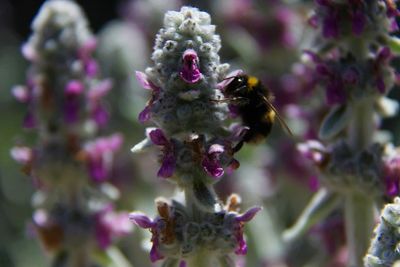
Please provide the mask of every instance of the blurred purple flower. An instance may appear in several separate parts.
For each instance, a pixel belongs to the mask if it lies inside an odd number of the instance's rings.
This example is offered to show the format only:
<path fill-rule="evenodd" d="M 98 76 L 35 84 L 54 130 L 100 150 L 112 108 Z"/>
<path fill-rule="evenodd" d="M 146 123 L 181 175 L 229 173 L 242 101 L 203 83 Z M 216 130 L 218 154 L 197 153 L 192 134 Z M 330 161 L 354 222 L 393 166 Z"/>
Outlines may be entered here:
<path fill-rule="evenodd" d="M 395 155 L 395 156 L 388 159 L 384 160 L 384 181 L 386 188 L 386 194 L 389 196 L 397 196 L 400 192 L 400 155 Z"/>
<path fill-rule="evenodd" d="M 372 70 L 373 74 L 375 77 L 376 86 L 378 90 L 381 94 L 385 93 L 386 89 L 386 87 L 383 76 L 382 75 L 382 69 L 383 71 L 387 67 L 389 63 L 392 58 L 392 54 L 389 48 L 390 47 L 382 47 L 378 52 L 377 56 L 372 64 Z"/>
<path fill-rule="evenodd" d="M 78 121 L 79 117 L 79 110 L 81 106 L 80 99 L 80 97 L 84 90 L 84 86 L 83 85 L 80 81 L 76 80 L 71 80 L 66 86 L 64 92 L 65 99 L 64 104 L 64 118 L 67 123 L 74 123 Z"/>
<path fill-rule="evenodd" d="M 84 151 L 87 157 L 87 163 L 90 175 L 92 179 L 96 182 L 100 182 L 104 181 L 109 178 L 111 170 L 113 158 L 115 153 L 119 150 L 122 144 L 123 140 L 122 135 L 118 134 L 114 134 L 109 137 L 98 138 L 93 141 L 86 143 L 84 147 Z"/>
<path fill-rule="evenodd" d="M 79 49 L 78 54 L 79 59 L 82 60 L 85 72 L 88 76 L 89 77 L 95 77 L 98 71 L 98 65 L 96 61 L 91 57 L 92 54 L 95 50 L 97 45 L 97 41 L 95 38 L 91 38 L 83 44 L 81 48 Z"/>
<path fill-rule="evenodd" d="M 94 215 L 95 225 L 95 233 L 97 242 L 99 246 L 103 250 L 110 246 L 114 237 L 121 237 L 130 233 L 133 229 L 132 224 L 128 221 L 129 216 L 127 212 L 115 212 L 112 205 L 108 205 L 102 210 Z"/>
<path fill-rule="evenodd" d="M 112 81 L 108 79 L 101 81 L 96 84 L 89 89 L 88 93 L 88 97 L 91 117 L 96 123 L 99 127 L 104 127 L 108 121 L 109 117 L 108 113 L 104 107 L 101 101 L 104 96 L 110 91 L 113 85 Z"/>

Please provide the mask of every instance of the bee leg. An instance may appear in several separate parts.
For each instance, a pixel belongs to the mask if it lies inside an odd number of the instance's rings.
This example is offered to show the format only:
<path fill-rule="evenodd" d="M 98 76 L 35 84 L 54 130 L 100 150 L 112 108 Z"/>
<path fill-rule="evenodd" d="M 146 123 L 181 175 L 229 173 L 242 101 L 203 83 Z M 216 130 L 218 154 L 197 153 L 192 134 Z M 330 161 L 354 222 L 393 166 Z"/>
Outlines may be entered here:
<path fill-rule="evenodd" d="M 237 143 L 233 149 L 233 153 L 235 153 L 239 151 L 242 147 L 244 143 L 244 140 L 242 140 L 238 143 Z"/>

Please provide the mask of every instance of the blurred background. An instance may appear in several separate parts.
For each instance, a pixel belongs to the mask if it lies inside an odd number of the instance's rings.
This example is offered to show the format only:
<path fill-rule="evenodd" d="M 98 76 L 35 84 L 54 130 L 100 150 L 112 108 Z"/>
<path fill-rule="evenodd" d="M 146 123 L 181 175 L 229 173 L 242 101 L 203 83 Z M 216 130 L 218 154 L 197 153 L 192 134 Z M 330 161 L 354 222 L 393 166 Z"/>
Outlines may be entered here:
<path fill-rule="evenodd" d="M 163 14 L 168 10 L 179 10 L 181 5 L 191 5 L 210 13 L 222 40 L 221 61 L 231 64 L 232 70 L 239 68 L 257 76 L 272 90 L 276 97 L 275 104 L 295 135 L 290 138 L 279 125 L 275 126 L 272 135 L 265 144 L 255 147 L 244 148 L 239 155 L 240 169 L 232 175 L 228 175 L 216 186 L 223 201 L 232 191 L 242 195 L 244 209 L 254 205 L 262 205 L 265 209 L 246 227 L 249 249 L 246 266 L 341 266 L 344 239 L 342 217 L 338 211 L 331 214 L 326 221 L 318 225 L 303 239 L 287 248 L 280 239 L 281 231 L 292 224 L 317 188 L 316 173 L 296 151 L 294 144 L 316 136 L 319 123 L 326 109 L 321 105 L 324 94 L 315 89 L 315 81 L 308 68 L 300 63 L 302 50 L 313 45 L 313 32 L 308 26 L 307 20 L 312 7 L 312 1 L 247 0 L 199 1 L 169 0 L 138 0 L 112 1 L 82 0 L 78 2 L 82 7 L 99 42 L 96 56 L 100 62 L 103 76 L 114 79 L 114 88 L 106 98 L 111 115 L 110 132 L 122 132 L 125 138 L 123 151 L 118 159 L 113 181 L 122 192 L 118 207 L 127 211 L 140 210 L 155 215 L 154 200 L 156 196 L 171 197 L 174 193 L 174 186 L 155 177 L 158 167 L 156 151 L 138 156 L 129 154 L 130 147 L 143 139 L 145 126 L 137 123 L 137 115 L 144 107 L 149 96 L 135 81 L 134 70 L 143 70 L 149 65 L 155 35 L 162 25 Z M 36 267 L 46 266 L 46 256 L 29 228 L 32 212 L 31 199 L 35 190 L 30 179 L 21 172 L 20 166 L 11 159 L 10 150 L 16 143 L 35 144 L 34 135 L 22 129 L 22 120 L 27 108 L 12 98 L 11 89 L 13 85 L 24 84 L 28 63 L 21 55 L 20 48 L 30 35 L 30 24 L 44 0 L 0 0 L 0 263 L 0 267 Z M 147 253 L 149 233 L 135 229 L 134 233 L 118 243 L 124 253 L 134 266 L 151 266 Z M 396 144 L 400 126 L 396 117 L 383 122 L 383 127 L 392 133 Z M 398 93 L 393 89 L 391 95 L 398 98 Z"/>

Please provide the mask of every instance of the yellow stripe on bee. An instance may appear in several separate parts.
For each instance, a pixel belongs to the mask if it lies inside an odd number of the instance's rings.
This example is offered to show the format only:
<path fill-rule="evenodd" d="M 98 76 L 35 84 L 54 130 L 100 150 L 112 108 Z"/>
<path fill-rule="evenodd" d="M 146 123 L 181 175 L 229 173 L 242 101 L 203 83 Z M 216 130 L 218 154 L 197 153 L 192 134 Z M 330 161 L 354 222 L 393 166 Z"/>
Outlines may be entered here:
<path fill-rule="evenodd" d="M 253 76 L 249 76 L 247 82 L 248 87 L 251 89 L 253 89 L 253 87 L 257 85 L 259 81 L 258 78 L 257 78 Z"/>
<path fill-rule="evenodd" d="M 265 114 L 264 119 L 265 121 L 274 122 L 276 114 L 275 113 L 273 110 L 271 110 Z"/>

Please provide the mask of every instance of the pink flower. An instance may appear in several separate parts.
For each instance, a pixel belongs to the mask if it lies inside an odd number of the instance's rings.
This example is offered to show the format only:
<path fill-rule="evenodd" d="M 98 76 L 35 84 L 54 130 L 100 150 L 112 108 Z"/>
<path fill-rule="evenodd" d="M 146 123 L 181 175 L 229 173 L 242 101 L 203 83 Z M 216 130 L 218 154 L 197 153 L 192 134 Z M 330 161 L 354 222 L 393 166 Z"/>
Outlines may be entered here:
<path fill-rule="evenodd" d="M 159 250 L 159 236 L 160 232 L 159 225 L 158 221 L 161 220 L 158 218 L 154 220 L 154 221 L 144 214 L 139 212 L 134 212 L 129 214 L 129 219 L 133 222 L 138 226 L 145 229 L 149 229 L 152 233 L 152 235 L 153 235 L 151 240 L 153 244 L 150 253 L 150 260 L 153 262 L 164 258 L 164 257 Z"/>
<path fill-rule="evenodd" d="M 220 156 L 224 151 L 224 147 L 221 145 L 217 144 L 213 144 L 208 148 L 207 152 L 202 161 L 202 165 L 204 169 L 209 175 L 214 177 L 217 178 L 221 177 L 224 173 L 224 170 L 220 163 Z"/>
<path fill-rule="evenodd" d="M 399 194 L 400 190 L 400 155 L 395 156 L 388 159 L 384 160 L 384 180 L 386 188 L 386 194 L 390 196 L 395 196 Z"/>
<path fill-rule="evenodd" d="M 244 227 L 244 223 L 248 222 L 252 219 L 253 219 L 256 214 L 263 208 L 260 207 L 254 207 L 248 210 L 243 214 L 236 216 L 235 221 L 235 235 L 237 243 L 237 247 L 235 251 L 235 254 L 240 255 L 245 255 L 247 252 L 247 245 L 244 239 L 243 233 Z"/>
<path fill-rule="evenodd" d="M 170 177 L 172 176 L 175 170 L 176 164 L 176 159 L 174 153 L 174 146 L 166 137 L 161 129 L 154 129 L 149 132 L 148 135 L 150 139 L 155 145 L 162 146 L 163 156 L 162 160 L 162 164 L 157 174 L 157 176 L 165 178 Z"/>
<path fill-rule="evenodd" d="M 95 182 L 101 182 L 109 178 L 110 173 L 114 154 L 118 151 L 122 144 L 123 140 L 122 136 L 119 134 L 114 134 L 113 136 L 100 138 L 86 144 L 85 145 L 84 150 L 87 156 L 87 162 L 89 170 L 90 175 Z"/>
<path fill-rule="evenodd" d="M 202 75 L 199 68 L 199 59 L 197 53 L 192 49 L 187 49 L 183 54 L 182 58 L 183 64 L 183 66 L 179 74 L 182 79 L 186 82 L 190 84 L 193 84 L 199 81 L 202 77 Z"/>
<path fill-rule="evenodd" d="M 121 237 L 130 233 L 133 229 L 132 224 L 130 224 L 128 219 L 129 217 L 128 213 L 124 212 L 120 212 L 118 213 L 114 211 L 112 205 L 109 205 L 95 215 L 95 231 L 96 239 L 98 244 L 101 249 L 105 249 L 111 244 L 114 237 Z"/>
<path fill-rule="evenodd" d="M 138 71 L 136 71 L 136 77 L 139 83 L 143 88 L 148 90 L 152 90 L 152 94 L 151 98 L 147 103 L 143 111 L 141 112 L 140 113 L 138 118 L 141 123 L 145 122 L 149 120 L 150 118 L 150 114 L 151 108 L 154 102 L 158 99 L 160 91 L 160 88 L 156 86 L 153 82 L 150 81 L 145 73 Z"/>

